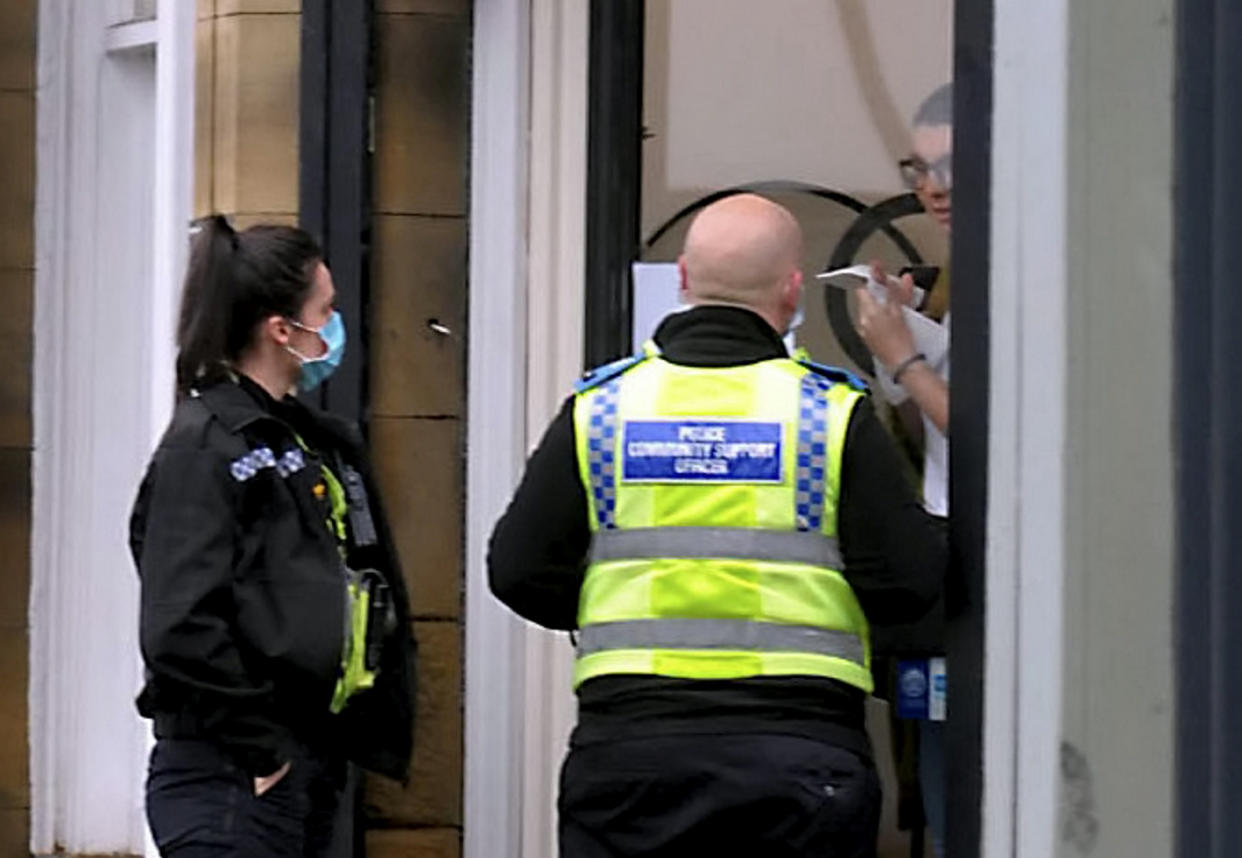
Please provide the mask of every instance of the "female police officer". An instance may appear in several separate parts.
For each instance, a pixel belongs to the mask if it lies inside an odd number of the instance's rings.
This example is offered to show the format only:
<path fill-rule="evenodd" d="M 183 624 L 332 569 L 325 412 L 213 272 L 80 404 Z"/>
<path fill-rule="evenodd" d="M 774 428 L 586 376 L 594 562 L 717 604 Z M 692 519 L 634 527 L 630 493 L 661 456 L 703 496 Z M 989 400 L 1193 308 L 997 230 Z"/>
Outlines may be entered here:
<path fill-rule="evenodd" d="M 220 216 L 207 220 L 196 239 L 182 300 L 176 361 L 179 403 L 142 484 L 131 521 L 131 546 L 141 579 L 141 644 L 148 675 L 137 708 L 154 722 L 156 739 L 147 784 L 147 814 L 162 855 L 320 856 L 328 847 L 349 761 L 397 779 L 406 779 L 411 749 L 413 654 L 405 587 L 370 477 L 360 435 L 345 422 L 312 410 L 288 395 L 296 386 L 310 391 L 339 365 L 345 343 L 344 326 L 333 306 L 334 287 L 318 246 L 306 233 L 288 226 L 256 226 L 238 233 Z"/>

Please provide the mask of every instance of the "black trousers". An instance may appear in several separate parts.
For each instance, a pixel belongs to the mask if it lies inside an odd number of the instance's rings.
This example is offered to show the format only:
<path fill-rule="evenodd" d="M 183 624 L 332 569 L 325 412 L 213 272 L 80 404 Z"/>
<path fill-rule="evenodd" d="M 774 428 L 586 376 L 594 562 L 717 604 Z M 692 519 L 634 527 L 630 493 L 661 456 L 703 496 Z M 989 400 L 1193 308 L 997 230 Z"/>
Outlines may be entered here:
<path fill-rule="evenodd" d="M 875 853 L 881 802 L 879 781 L 872 762 L 848 750 L 801 737 L 767 734 L 657 736 L 572 747 L 562 769 L 559 805 L 560 858 L 608 858 L 692 856 L 778 858 L 871 858 Z"/>
<path fill-rule="evenodd" d="M 341 838 L 337 827 L 347 773 L 343 762 L 329 763 L 303 754 L 294 759 L 286 776 L 261 796 L 255 797 L 252 778 L 242 771 L 216 745 L 199 740 L 159 739 L 151 754 L 146 793 L 147 816 L 156 845 L 165 858 L 328 858 Z"/>

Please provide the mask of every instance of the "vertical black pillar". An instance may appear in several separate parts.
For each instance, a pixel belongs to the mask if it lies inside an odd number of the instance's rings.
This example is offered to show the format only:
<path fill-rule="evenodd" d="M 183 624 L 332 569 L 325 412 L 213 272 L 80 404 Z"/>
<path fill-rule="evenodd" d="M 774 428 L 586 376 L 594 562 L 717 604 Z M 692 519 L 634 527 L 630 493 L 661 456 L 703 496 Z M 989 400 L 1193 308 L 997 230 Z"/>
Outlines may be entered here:
<path fill-rule="evenodd" d="M 1175 431 L 1177 522 L 1175 633 L 1177 692 L 1177 855 L 1217 858 L 1236 854 L 1242 831 L 1242 689 L 1242 497 L 1242 341 L 1237 331 L 1242 312 L 1242 290 L 1238 285 L 1242 251 L 1237 232 L 1242 219 L 1242 56 L 1236 48 L 1242 38 L 1242 7 L 1234 0 L 1179 0 L 1177 14 L 1175 157 L 1175 391 L 1172 405 Z"/>
<path fill-rule="evenodd" d="M 299 225 L 321 241 L 326 237 L 327 191 L 326 183 L 328 159 L 327 132 L 328 57 L 330 48 L 330 14 L 331 0 L 303 0 L 301 15 L 299 125 Z"/>
<path fill-rule="evenodd" d="M 341 366 L 321 389 L 309 395 L 310 401 L 366 428 L 368 346 L 369 340 L 369 279 L 372 71 L 371 66 L 372 0 L 303 0 L 301 14 L 299 153 L 299 224 L 320 241 L 337 290 L 337 309 L 342 313 L 347 331 L 347 351 Z M 337 818 L 336 835 L 328 851 L 329 858 L 345 858 L 365 854 L 365 818 L 359 773 L 351 766 Z"/>
<path fill-rule="evenodd" d="M 641 167 L 644 30 L 644 0 L 591 0 L 588 99 L 588 161 L 586 214 L 585 361 L 589 368 L 631 352 L 632 294 L 630 263 L 635 259 L 640 241 Z"/>
<path fill-rule="evenodd" d="M 985 604 L 985 551 L 989 430 L 991 154 L 994 0 L 956 0 L 954 42 L 954 186 L 952 248 L 953 273 L 951 362 L 953 369 L 950 428 L 951 446 L 951 480 L 950 484 L 952 571 L 948 587 L 948 695 L 950 716 L 946 724 L 947 854 L 964 858 L 980 856 L 982 827 Z"/>
<path fill-rule="evenodd" d="M 345 361 L 314 400 L 342 416 L 364 423 L 367 397 L 368 291 L 368 262 L 370 215 L 371 0 L 304 0 L 302 7 L 300 120 L 299 141 L 299 222 L 321 241 L 337 290 L 337 304 L 349 332 Z"/>

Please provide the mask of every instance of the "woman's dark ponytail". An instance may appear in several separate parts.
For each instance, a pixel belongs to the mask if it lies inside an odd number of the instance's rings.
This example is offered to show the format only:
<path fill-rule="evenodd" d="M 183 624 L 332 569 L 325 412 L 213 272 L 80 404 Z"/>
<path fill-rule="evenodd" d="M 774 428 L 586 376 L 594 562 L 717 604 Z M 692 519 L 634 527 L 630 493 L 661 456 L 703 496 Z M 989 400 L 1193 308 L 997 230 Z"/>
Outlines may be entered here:
<path fill-rule="evenodd" d="M 216 215 L 201 220 L 199 230 L 194 238 L 182 298 L 178 325 L 176 373 L 179 394 L 222 380 L 253 339 L 256 324 L 273 314 L 296 318 L 309 293 L 315 268 L 322 259 L 322 253 L 316 242 L 300 228 L 278 225 L 257 225 L 239 233 L 235 231 L 224 216 Z"/>
<path fill-rule="evenodd" d="M 233 262 L 237 249 L 237 234 L 223 216 L 215 215 L 200 222 L 198 234 L 194 238 L 183 292 L 177 334 L 178 354 L 176 364 L 178 392 L 185 393 L 196 384 L 213 380 L 226 371 L 226 346 L 232 311 Z"/>

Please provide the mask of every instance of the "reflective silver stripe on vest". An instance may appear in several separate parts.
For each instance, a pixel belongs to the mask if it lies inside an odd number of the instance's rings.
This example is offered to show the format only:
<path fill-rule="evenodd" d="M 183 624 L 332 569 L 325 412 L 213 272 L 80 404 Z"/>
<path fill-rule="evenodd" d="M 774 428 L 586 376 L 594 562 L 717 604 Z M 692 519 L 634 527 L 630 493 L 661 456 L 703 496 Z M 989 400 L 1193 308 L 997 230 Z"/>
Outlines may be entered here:
<path fill-rule="evenodd" d="M 857 635 L 812 626 L 730 619 L 679 619 L 646 619 L 589 624 L 579 631 L 577 653 L 579 657 L 612 650 L 725 650 L 747 652 L 787 652 L 837 657 L 865 667 L 864 644 Z"/>
<path fill-rule="evenodd" d="M 594 535 L 591 551 L 591 562 L 680 558 L 730 559 L 798 563 L 841 570 L 841 558 L 836 540 L 818 532 L 769 530 L 734 527 L 657 527 L 597 531 Z"/>

